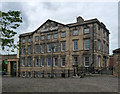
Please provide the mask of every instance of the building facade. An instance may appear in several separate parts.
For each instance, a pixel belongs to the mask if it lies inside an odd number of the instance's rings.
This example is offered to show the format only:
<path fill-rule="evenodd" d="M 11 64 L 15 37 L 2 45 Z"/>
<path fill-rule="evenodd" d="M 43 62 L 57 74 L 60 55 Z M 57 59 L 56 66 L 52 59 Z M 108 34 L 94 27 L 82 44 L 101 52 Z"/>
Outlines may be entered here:
<path fill-rule="evenodd" d="M 56 77 L 64 76 L 63 75 L 63 73 L 67 73 L 71 70 L 77 71 L 76 70 L 76 68 L 83 67 L 96 67 L 94 68 L 106 67 L 108 66 L 109 50 L 109 31 L 104 24 L 97 19 L 84 20 L 81 16 L 77 17 L 77 21 L 75 23 L 67 24 L 65 25 L 49 19 L 44 23 L 36 30 L 34 32 L 22 34 L 19 37 L 19 42 L 21 46 L 19 50 L 20 63 L 19 68 L 20 66 L 20 75 L 23 77 L 50 77 L 52 74 Z M 69 75 L 64 75 L 66 77 L 72 76 L 74 74 L 72 73 Z"/>
<path fill-rule="evenodd" d="M 113 63 L 114 61 L 113 66 L 113 75 L 119 77 L 120 77 L 120 48 L 113 50 L 113 60 L 114 58 Z"/>

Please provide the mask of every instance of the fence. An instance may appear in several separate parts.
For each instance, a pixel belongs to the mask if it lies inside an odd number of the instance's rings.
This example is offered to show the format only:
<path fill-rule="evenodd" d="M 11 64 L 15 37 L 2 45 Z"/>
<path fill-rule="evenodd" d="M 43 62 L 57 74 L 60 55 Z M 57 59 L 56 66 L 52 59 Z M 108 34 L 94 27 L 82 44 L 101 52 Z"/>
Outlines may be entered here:
<path fill-rule="evenodd" d="M 51 78 L 52 77 L 57 78 L 61 77 L 64 78 L 76 76 L 76 75 L 82 77 L 86 75 L 87 74 L 100 74 L 113 75 L 113 69 L 111 69 L 107 67 L 93 67 L 95 68 L 91 67 L 76 67 L 72 70 L 67 69 L 69 70 L 54 70 L 52 74 L 51 71 L 26 71 L 18 73 L 20 75 L 18 76 L 25 77 L 32 77 L 36 78 L 37 77 L 46 78 L 50 77 Z"/>

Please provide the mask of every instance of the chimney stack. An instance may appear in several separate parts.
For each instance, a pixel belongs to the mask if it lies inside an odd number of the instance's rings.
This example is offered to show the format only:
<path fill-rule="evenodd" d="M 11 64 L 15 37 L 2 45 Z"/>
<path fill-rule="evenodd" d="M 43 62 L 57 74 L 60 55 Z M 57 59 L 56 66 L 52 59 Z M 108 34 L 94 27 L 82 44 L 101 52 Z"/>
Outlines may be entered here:
<path fill-rule="evenodd" d="M 83 23 L 84 21 L 84 19 L 80 16 L 78 16 L 77 19 L 77 23 Z"/>

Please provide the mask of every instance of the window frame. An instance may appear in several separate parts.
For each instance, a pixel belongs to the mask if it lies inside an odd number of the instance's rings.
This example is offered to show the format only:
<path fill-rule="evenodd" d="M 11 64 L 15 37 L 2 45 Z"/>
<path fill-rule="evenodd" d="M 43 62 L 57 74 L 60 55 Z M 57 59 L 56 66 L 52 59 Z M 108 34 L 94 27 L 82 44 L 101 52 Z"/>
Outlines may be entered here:
<path fill-rule="evenodd" d="M 39 36 L 35 36 L 35 42 L 38 42 L 39 40 Z"/>
<path fill-rule="evenodd" d="M 54 33 L 54 39 L 57 39 L 58 38 L 58 33 Z M 55 36 L 56 34 L 57 36 Z"/>
<path fill-rule="evenodd" d="M 89 27 L 85 28 L 84 27 L 84 34 L 90 34 L 90 29 Z M 89 31 L 85 31 L 86 30 L 88 29 Z"/>
<path fill-rule="evenodd" d="M 90 39 L 84 39 L 84 50 L 90 50 Z M 89 43 L 87 45 L 85 41 L 86 41 L 89 40 Z M 89 49 L 88 47 L 89 45 Z M 87 46 L 87 47 L 86 48 L 86 46 Z"/>
<path fill-rule="evenodd" d="M 79 31 L 76 29 L 73 30 L 73 36 L 77 36 L 79 34 Z M 75 31 L 77 31 L 75 32 Z M 77 32 L 77 33 L 76 33 Z"/>
<path fill-rule="evenodd" d="M 47 52 L 51 52 L 51 44 L 47 44 Z"/>
<path fill-rule="evenodd" d="M 78 51 L 78 40 L 73 40 L 73 51 Z M 77 46 L 75 46 L 76 44 L 77 42 Z M 75 44 L 75 42 L 76 42 L 76 43 Z"/>
<path fill-rule="evenodd" d="M 89 67 L 90 65 L 90 57 L 89 56 L 84 56 L 84 67 Z M 86 58 L 87 57 L 89 60 L 88 59 L 89 65 L 86 66 L 86 60 L 85 62 Z"/>
<path fill-rule="evenodd" d="M 45 58 L 42 57 L 41 60 L 41 67 L 44 67 L 45 66 Z M 44 63 L 42 61 L 43 59 Z M 44 65 L 42 65 L 43 63 Z"/>
<path fill-rule="evenodd" d="M 61 38 L 65 38 L 66 36 L 66 31 L 62 32 L 61 33 Z"/>
<path fill-rule="evenodd" d="M 66 42 L 61 42 L 61 50 L 62 52 L 66 51 Z M 64 44 L 64 45 L 63 44 Z M 65 47 L 65 48 L 64 47 Z M 64 48 L 64 49 L 63 49 Z"/>
<path fill-rule="evenodd" d="M 61 67 L 65 67 L 66 62 L 66 58 L 64 57 L 62 57 L 61 58 Z M 64 65 L 63 64 L 63 58 L 64 58 Z"/>
<path fill-rule="evenodd" d="M 78 56 L 73 56 L 73 65 L 78 65 Z M 76 63 L 75 58 L 77 58 L 77 62 Z"/>
<path fill-rule="evenodd" d="M 48 41 L 49 39 L 50 41 L 52 35 L 50 34 L 48 34 L 47 37 Z M 49 35 L 50 37 L 50 38 L 48 37 Z"/>
<path fill-rule="evenodd" d="M 54 67 L 58 67 L 58 57 L 54 57 Z M 56 64 L 55 60 L 56 61 L 55 59 L 57 59 L 57 66 Z"/>

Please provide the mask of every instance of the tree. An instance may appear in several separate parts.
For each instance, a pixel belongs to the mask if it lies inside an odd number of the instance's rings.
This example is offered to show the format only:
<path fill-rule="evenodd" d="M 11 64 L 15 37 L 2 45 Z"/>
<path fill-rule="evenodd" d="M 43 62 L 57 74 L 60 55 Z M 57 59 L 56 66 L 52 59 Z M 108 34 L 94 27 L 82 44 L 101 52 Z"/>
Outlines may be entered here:
<path fill-rule="evenodd" d="M 2 64 L 2 71 L 4 72 L 6 69 L 6 65 L 3 59 Z"/>
<path fill-rule="evenodd" d="M 17 45 L 14 44 L 14 36 L 18 33 L 14 31 L 20 26 L 20 23 L 22 23 L 22 17 L 20 16 L 21 12 L 19 11 L 11 11 L 9 10 L 8 12 L 4 12 L 0 11 L 0 19 L 1 17 L 0 22 L 0 26 L 1 24 L 0 29 L 1 33 L 0 36 L 1 34 L 0 38 L 2 50 L 6 49 L 5 48 L 5 47 L 12 48 L 11 52 L 12 50 L 14 53 L 14 49 L 17 48 Z"/>

